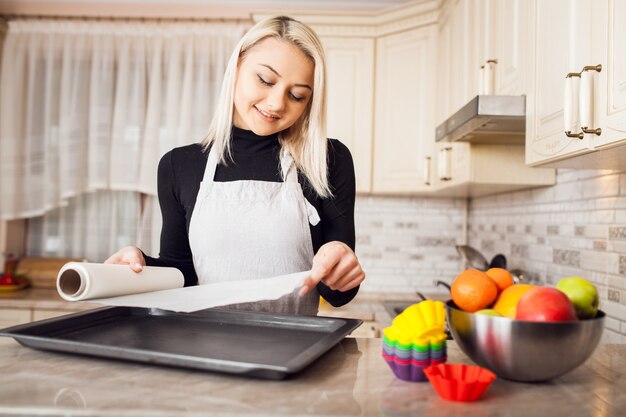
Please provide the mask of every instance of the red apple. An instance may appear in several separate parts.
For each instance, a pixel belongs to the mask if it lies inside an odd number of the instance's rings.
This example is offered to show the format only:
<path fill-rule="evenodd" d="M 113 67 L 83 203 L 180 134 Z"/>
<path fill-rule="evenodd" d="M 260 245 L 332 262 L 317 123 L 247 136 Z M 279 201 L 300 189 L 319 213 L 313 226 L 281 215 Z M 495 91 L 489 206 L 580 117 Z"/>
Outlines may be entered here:
<path fill-rule="evenodd" d="M 525 293 L 520 299 L 517 305 L 516 320 L 547 322 L 572 321 L 577 320 L 576 312 L 573 304 L 566 294 L 556 288 L 546 287 L 536 287 Z"/>
<path fill-rule="evenodd" d="M 0 285 L 14 285 L 17 283 L 15 279 L 12 274 L 0 274 Z"/>

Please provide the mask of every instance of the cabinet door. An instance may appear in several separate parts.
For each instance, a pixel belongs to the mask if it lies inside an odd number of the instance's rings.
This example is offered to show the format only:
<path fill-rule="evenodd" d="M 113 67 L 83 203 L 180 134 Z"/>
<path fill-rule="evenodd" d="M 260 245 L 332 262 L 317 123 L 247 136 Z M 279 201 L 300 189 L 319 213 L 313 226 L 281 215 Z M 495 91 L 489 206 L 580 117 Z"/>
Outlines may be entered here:
<path fill-rule="evenodd" d="M 592 0 L 560 0 L 542 1 L 536 0 L 530 4 L 530 18 L 535 24 L 534 33 L 530 33 L 533 50 L 531 57 L 529 92 L 527 99 L 526 162 L 532 165 L 559 159 L 586 151 L 589 145 L 588 135 L 583 139 L 567 137 L 564 132 L 563 111 L 564 86 L 565 76 L 570 72 L 578 72 L 591 61 L 591 32 Z"/>
<path fill-rule="evenodd" d="M 436 188 L 439 190 L 469 183 L 471 179 L 470 175 L 471 169 L 471 157 L 470 153 L 471 145 L 465 142 L 445 143 L 436 143 L 437 167 L 435 174 Z"/>
<path fill-rule="evenodd" d="M 462 107 L 475 95 L 474 74 L 470 74 L 469 68 L 475 66 L 472 61 L 474 47 L 470 29 L 472 18 L 470 11 L 470 0 L 451 0 L 445 4 L 439 24 L 439 30 L 441 37 L 439 56 L 440 68 L 445 68 L 445 73 L 437 74 L 442 81 L 441 85 L 446 91 L 438 91 L 438 94 L 447 95 L 443 109 L 444 119 L 448 117 Z"/>
<path fill-rule="evenodd" d="M 593 36 L 593 49 L 598 55 L 594 60 L 586 65 L 602 64 L 602 72 L 595 74 L 598 89 L 595 95 L 595 125 L 603 130 L 600 136 L 589 135 L 594 147 L 611 146 L 626 140 L 626 25 L 622 22 L 626 21 L 626 1 L 604 0 L 595 3 L 594 13 L 596 13 Z"/>
<path fill-rule="evenodd" d="M 471 41 L 471 54 L 467 68 L 469 85 L 470 99 L 480 93 L 481 78 L 482 74 L 480 68 L 489 60 L 497 58 L 494 46 L 495 27 L 494 14 L 494 0 L 470 0 L 471 7 L 470 12 L 473 17 L 469 23 L 468 32 L 468 36 Z"/>
<path fill-rule="evenodd" d="M 437 31 L 435 24 L 379 38 L 377 42 L 376 83 L 376 95 L 375 106 L 376 122 L 374 146 L 375 154 L 374 162 L 373 191 L 385 193 L 428 191 L 430 186 L 425 183 L 424 178 L 426 158 L 433 153 L 435 129 L 435 114 L 433 100 L 435 93 L 435 46 Z"/>
<path fill-rule="evenodd" d="M 451 85 L 450 81 L 451 67 L 451 48 L 452 44 L 451 39 L 450 9 L 449 7 L 442 10 L 438 28 L 437 53 L 437 93 L 435 94 L 436 116 L 436 124 L 437 126 L 445 121 L 452 114 L 450 98 L 451 94 Z"/>
<path fill-rule="evenodd" d="M 373 78 L 374 62 L 374 40 L 357 38 L 321 38 L 325 48 L 327 63 L 327 114 L 328 122 L 327 131 L 329 137 L 336 138 L 346 145 L 351 151 L 355 164 L 357 192 L 371 192 L 371 172 L 373 117 L 373 98 L 374 82 Z"/>
<path fill-rule="evenodd" d="M 492 37 L 494 44 L 493 56 L 488 59 L 497 59 L 495 79 L 495 93 L 502 95 L 521 95 L 527 93 L 526 83 L 527 63 L 528 0 L 493 0 L 492 4 L 493 26 L 494 33 Z"/>

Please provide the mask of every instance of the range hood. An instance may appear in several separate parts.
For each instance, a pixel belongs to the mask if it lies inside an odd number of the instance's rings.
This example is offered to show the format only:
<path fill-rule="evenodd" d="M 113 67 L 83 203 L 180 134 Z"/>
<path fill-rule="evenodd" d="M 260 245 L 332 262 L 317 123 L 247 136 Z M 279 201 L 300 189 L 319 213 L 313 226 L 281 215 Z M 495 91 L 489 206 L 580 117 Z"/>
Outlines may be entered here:
<path fill-rule="evenodd" d="M 444 122 L 436 128 L 436 142 L 448 142 L 461 141 L 482 144 L 524 144 L 525 138 L 525 96 L 497 95 L 478 95 Z"/>

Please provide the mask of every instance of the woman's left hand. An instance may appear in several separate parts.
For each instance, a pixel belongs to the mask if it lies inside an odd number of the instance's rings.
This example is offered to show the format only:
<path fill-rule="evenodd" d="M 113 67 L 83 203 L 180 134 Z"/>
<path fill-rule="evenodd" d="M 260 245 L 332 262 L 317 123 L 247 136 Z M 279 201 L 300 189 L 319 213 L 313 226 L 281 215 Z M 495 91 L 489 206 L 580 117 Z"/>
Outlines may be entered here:
<path fill-rule="evenodd" d="M 344 292 L 356 287 L 361 284 L 365 278 L 365 274 L 355 254 L 350 247 L 343 243 L 338 241 L 332 241 L 323 245 L 318 251 L 313 260 L 313 265 L 310 274 L 305 280 L 299 293 L 299 297 L 305 295 L 320 282 L 322 282 L 333 290 L 338 290 Z"/>

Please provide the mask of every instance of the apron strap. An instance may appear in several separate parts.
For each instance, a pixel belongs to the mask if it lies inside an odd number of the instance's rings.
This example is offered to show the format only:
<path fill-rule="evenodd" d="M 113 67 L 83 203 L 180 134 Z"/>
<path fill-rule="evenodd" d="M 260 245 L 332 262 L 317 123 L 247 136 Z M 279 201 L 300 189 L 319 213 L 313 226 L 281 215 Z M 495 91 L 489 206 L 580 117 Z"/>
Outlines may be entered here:
<path fill-rule="evenodd" d="M 283 177 L 283 182 L 293 182 L 297 183 L 298 179 L 294 161 L 287 149 L 283 149 L 281 157 L 281 166 Z M 316 226 L 321 220 L 317 211 L 313 205 L 303 196 L 305 203 L 307 215 L 310 225 Z"/>
<path fill-rule="evenodd" d="M 281 152 L 281 157 L 280 161 L 283 181 L 286 182 L 298 182 L 297 176 L 297 172 L 294 161 L 292 157 L 285 147 Z"/>
<path fill-rule="evenodd" d="M 203 180 L 203 182 L 213 182 L 214 180 L 218 159 L 217 152 L 215 148 L 215 142 L 211 146 L 206 165 Z"/>

